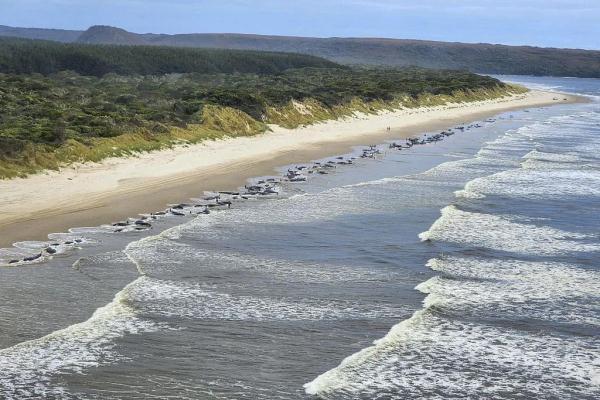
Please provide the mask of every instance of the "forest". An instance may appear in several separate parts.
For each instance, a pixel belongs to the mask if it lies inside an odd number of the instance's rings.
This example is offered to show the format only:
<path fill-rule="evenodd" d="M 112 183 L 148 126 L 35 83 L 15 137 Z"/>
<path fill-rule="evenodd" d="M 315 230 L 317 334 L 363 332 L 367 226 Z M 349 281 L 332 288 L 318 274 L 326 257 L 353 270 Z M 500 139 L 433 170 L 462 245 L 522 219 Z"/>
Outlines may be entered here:
<path fill-rule="evenodd" d="M 324 38 L 212 33 L 162 34 L 142 34 L 130 32 L 117 27 L 107 26 L 93 26 L 84 31 L 8 27 L 0 25 L 0 36 L 10 36 L 43 39 L 72 43 L 171 46 L 179 47 L 239 49 L 298 53 L 309 54 L 347 65 L 368 65 L 402 67 L 407 66 L 419 66 L 427 68 L 463 69 L 478 73 L 548 76 L 564 76 L 600 78 L 600 50 L 546 48 L 529 46 L 514 46 L 484 43 L 463 43 L 417 40 L 376 38 Z"/>
<path fill-rule="evenodd" d="M 137 74 L 142 75 L 156 75 L 170 73 L 246 73 L 273 74 L 292 68 L 317 67 L 340 67 L 337 64 L 315 56 L 291 53 L 263 52 L 247 50 L 204 49 L 157 46 L 135 46 L 71 44 L 48 41 L 0 37 L 0 72 L 6 73 L 25 74 L 37 73 L 45 75 L 68 70 L 84 75 L 101 76 L 110 73 L 125 75 Z"/>

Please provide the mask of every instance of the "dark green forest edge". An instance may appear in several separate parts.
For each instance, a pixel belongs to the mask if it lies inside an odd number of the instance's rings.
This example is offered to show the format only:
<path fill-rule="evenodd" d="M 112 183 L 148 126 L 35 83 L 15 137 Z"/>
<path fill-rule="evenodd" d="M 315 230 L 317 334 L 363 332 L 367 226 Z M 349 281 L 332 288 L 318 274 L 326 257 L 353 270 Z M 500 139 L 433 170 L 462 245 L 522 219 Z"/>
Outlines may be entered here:
<path fill-rule="evenodd" d="M 357 111 L 372 113 L 382 110 L 497 98 L 525 90 L 521 88 L 506 85 L 495 79 L 462 71 L 432 70 L 419 68 L 381 69 L 348 68 L 317 57 L 286 53 L 173 48 L 144 46 L 120 46 L 68 44 L 16 39 L 0 39 L 0 178 L 13 178 L 78 162 L 99 161 L 107 157 L 122 156 L 210 139 L 255 135 L 268 131 L 268 123 L 291 128 L 324 120 L 348 116 Z"/>
<path fill-rule="evenodd" d="M 139 34 L 116 27 L 96 25 L 84 31 L 12 27 L 0 25 L 0 36 L 50 40 L 67 43 L 164 46 L 289 52 L 314 55 L 334 62 L 351 65 L 367 65 L 400 67 L 407 66 L 418 66 L 427 68 L 468 70 L 475 73 L 600 78 L 600 51 L 594 50 L 550 48 L 527 46 L 514 46 L 484 43 L 466 43 L 384 38 L 321 38 L 242 34 L 212 33 L 160 34 L 149 33 Z"/>

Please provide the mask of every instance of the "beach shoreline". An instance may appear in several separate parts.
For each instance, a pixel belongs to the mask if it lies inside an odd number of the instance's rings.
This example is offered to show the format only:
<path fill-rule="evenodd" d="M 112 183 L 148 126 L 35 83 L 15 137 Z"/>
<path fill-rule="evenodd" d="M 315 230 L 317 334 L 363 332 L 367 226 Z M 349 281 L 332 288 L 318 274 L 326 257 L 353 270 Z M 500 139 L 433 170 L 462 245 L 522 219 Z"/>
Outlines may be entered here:
<path fill-rule="evenodd" d="M 8 247 L 15 242 L 25 240 L 46 240 L 49 233 L 66 231 L 72 227 L 95 226 L 162 209 L 169 203 L 177 203 L 211 190 L 231 190 L 243 185 L 250 178 L 273 174 L 277 167 L 350 152 L 351 147 L 400 139 L 475 121 L 513 110 L 586 101 L 585 98 L 560 93 L 533 90 L 527 93 L 495 100 L 383 112 L 375 115 L 359 114 L 355 117 L 320 123 L 296 129 L 288 129 L 272 126 L 272 132 L 255 136 L 213 141 L 149 153 L 140 154 L 136 157 L 107 159 L 101 162 L 67 167 L 59 171 L 48 171 L 25 178 L 0 181 L 0 247 Z"/>

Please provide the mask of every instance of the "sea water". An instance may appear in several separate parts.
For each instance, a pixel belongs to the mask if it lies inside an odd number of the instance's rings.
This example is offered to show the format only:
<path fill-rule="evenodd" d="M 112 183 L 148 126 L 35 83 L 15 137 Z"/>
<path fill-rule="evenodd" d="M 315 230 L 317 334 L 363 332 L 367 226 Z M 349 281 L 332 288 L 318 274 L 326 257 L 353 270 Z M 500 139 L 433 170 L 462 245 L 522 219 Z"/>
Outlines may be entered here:
<path fill-rule="evenodd" d="M 148 231 L 113 234 L 105 226 L 52 235 L 48 242 L 26 242 L 0 252 L 0 260 L 38 251 L 52 241 L 80 239 L 50 258 L 0 267 L 0 399 L 299 399 L 494 398 L 592 399 L 600 397 L 600 105 L 594 103 L 561 105 L 504 113 L 441 141 L 398 151 L 382 145 L 383 154 L 332 169 L 329 174 L 310 176 L 307 182 L 283 184 L 279 196 L 234 203 L 231 208 L 193 217 L 165 218 Z M 502 77 L 532 86 L 600 97 L 600 80 Z"/>

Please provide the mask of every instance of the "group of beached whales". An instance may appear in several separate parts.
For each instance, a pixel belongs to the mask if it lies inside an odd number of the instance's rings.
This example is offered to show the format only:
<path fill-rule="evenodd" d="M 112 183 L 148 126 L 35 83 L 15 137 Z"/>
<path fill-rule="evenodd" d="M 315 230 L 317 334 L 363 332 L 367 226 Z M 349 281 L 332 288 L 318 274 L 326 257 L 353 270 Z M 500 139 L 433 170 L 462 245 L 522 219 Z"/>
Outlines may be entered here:
<path fill-rule="evenodd" d="M 383 153 L 380 146 L 371 145 L 362 149 L 357 156 L 340 156 L 328 161 L 318 161 L 308 165 L 299 165 L 288 169 L 283 176 L 275 178 L 273 177 L 261 179 L 251 184 L 246 185 L 238 191 L 222 191 L 209 193 L 191 203 L 184 203 L 172 205 L 165 210 L 117 222 L 104 227 L 110 232 L 121 233 L 147 230 L 152 228 L 154 221 L 164 217 L 182 217 L 192 215 L 210 214 L 211 210 L 231 208 L 234 202 L 279 195 L 280 184 L 284 182 L 298 183 L 307 181 L 310 174 L 325 175 L 340 165 L 351 165 L 359 158 L 365 159 L 374 158 L 378 155 Z M 438 142 L 459 132 L 482 127 L 478 122 L 465 126 L 460 126 L 431 135 L 425 134 L 419 137 L 406 139 L 402 142 L 393 142 L 388 145 L 388 149 L 397 150 L 409 149 L 415 146 Z M 58 243 L 53 243 L 46 247 L 39 253 L 20 259 L 11 260 L 9 264 L 33 262 L 47 255 L 55 255 L 60 248 L 74 247 L 84 242 L 84 239 L 73 239 Z M 496 120 L 491 118 L 485 122 L 493 122 Z"/>

